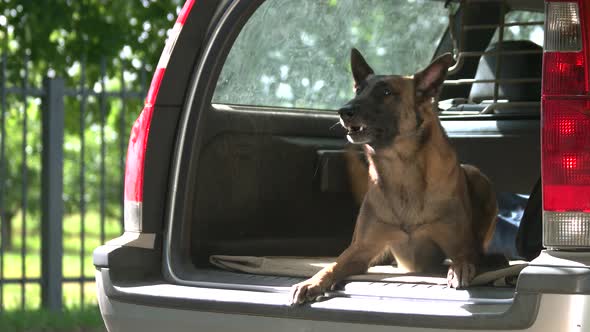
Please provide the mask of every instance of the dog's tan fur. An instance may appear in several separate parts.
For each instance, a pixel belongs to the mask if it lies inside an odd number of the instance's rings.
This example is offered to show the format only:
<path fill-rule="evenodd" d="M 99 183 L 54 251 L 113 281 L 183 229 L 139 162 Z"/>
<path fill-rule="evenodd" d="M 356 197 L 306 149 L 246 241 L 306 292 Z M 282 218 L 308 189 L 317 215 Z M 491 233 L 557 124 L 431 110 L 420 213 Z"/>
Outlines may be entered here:
<path fill-rule="evenodd" d="M 466 287 L 475 275 L 475 268 L 484 255 L 484 250 L 493 235 L 497 210 L 495 196 L 489 180 L 474 166 L 460 165 L 455 151 L 450 143 L 434 109 L 433 100 L 439 91 L 451 59 L 449 55 L 438 59 L 426 70 L 411 77 L 395 76 L 382 76 L 378 82 L 395 92 L 395 98 L 383 98 L 378 106 L 395 112 L 397 130 L 391 141 L 384 145 L 368 143 L 362 146 L 369 165 L 367 182 L 367 171 L 349 154 L 349 172 L 356 174 L 357 180 L 353 180 L 353 192 L 366 192 L 357 220 L 351 244 L 334 262 L 309 279 L 292 287 L 291 304 L 312 300 L 337 282 L 351 275 L 364 273 L 371 264 L 382 256 L 391 253 L 399 266 L 410 272 L 427 272 L 439 270 L 444 258 L 450 258 L 452 263 L 448 271 L 448 284 L 453 287 Z M 352 59 L 356 83 L 360 83 L 362 77 L 372 77 L 372 70 L 354 49 Z M 352 100 L 371 97 L 366 95 L 370 91 Z M 366 67 L 361 66 L 355 70 L 355 60 Z M 424 81 L 431 84 L 421 88 Z M 370 82 L 368 89 L 374 89 Z"/>

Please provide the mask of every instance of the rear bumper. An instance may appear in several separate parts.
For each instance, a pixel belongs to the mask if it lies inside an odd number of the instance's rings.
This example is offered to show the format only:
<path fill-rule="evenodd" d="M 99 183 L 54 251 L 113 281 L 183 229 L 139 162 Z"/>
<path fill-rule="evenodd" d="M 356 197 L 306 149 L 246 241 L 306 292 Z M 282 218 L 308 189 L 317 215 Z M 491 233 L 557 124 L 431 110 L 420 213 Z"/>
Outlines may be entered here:
<path fill-rule="evenodd" d="M 287 290 L 263 291 L 250 290 L 243 286 L 241 290 L 233 289 L 231 285 L 221 288 L 206 284 L 182 285 L 169 283 L 161 274 L 161 250 L 121 246 L 104 246 L 97 248 L 94 255 L 99 304 L 104 321 L 110 332 L 119 331 L 161 331 L 173 327 L 175 331 L 215 330 L 230 331 L 277 331 L 350 330 L 383 331 L 396 327 L 396 331 L 421 331 L 425 329 L 434 329 L 442 331 L 479 330 L 584 331 L 590 314 L 590 269 L 584 263 L 573 267 L 571 262 L 544 255 L 539 265 L 526 267 L 520 275 L 514 299 L 503 303 L 478 303 L 470 300 L 458 301 L 371 297 L 335 298 L 305 306 L 293 307 L 287 305 Z"/>
<path fill-rule="evenodd" d="M 99 302 L 104 321 L 111 332 L 136 330 L 157 331 L 174 326 L 174 331 L 184 331 L 181 327 L 192 331 L 207 328 L 225 331 L 264 331 L 277 331 L 276 327 L 279 323 L 283 330 L 300 330 L 304 326 L 312 330 L 318 329 L 323 330 L 341 329 L 358 331 L 360 325 L 367 331 L 382 331 L 384 327 L 405 327 L 409 331 L 417 331 L 424 328 L 434 328 L 451 331 L 459 329 L 511 329 L 518 330 L 529 327 L 535 322 L 540 297 L 536 295 L 518 295 L 512 303 L 480 306 L 450 301 L 420 301 L 409 299 L 390 299 L 336 298 L 308 306 L 292 307 L 287 305 L 287 292 L 261 292 L 176 285 L 157 279 L 138 282 L 128 281 L 113 281 L 113 273 L 107 268 L 99 268 L 96 275 Z"/>
<path fill-rule="evenodd" d="M 305 307 L 293 308 L 280 304 L 277 297 L 275 304 L 271 304 L 273 295 L 259 293 L 256 298 L 244 291 L 232 291 L 173 285 L 155 281 L 148 283 L 124 283 L 120 285 L 113 285 L 108 269 L 98 269 L 96 275 L 99 303 L 105 324 L 110 332 L 125 331 L 209 331 L 360 331 L 391 331 L 392 326 L 398 326 L 395 331 L 423 331 L 427 326 L 442 331 L 456 331 L 461 324 L 465 330 L 485 330 L 572 331 L 585 331 L 590 315 L 590 295 L 547 294 L 533 297 L 538 300 L 534 310 L 535 314 L 529 326 L 514 326 L 515 321 L 508 325 L 499 324 L 489 317 L 468 316 L 451 318 L 442 317 L 406 315 L 406 319 L 401 319 L 397 314 L 380 314 L 382 321 L 376 321 L 369 313 L 365 313 L 366 322 L 362 321 L 363 314 L 357 310 L 351 310 L 345 315 L 341 312 L 330 312 L 326 309 Z M 254 299 L 267 304 L 245 302 Z"/>

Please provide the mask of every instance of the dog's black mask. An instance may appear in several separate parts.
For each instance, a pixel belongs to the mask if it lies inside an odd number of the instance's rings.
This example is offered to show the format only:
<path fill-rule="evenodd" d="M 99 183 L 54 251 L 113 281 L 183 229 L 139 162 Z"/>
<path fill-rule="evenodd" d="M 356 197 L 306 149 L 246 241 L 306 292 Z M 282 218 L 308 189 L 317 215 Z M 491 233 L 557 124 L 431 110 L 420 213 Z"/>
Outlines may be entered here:
<path fill-rule="evenodd" d="M 436 59 L 424 70 L 411 77 L 392 75 L 376 75 L 357 49 L 352 49 L 351 56 L 351 65 L 355 86 L 356 96 L 339 110 L 341 124 L 348 130 L 347 139 L 353 144 L 368 144 L 375 148 L 391 146 L 398 135 L 410 135 L 419 128 L 423 120 L 419 105 L 425 102 L 431 104 L 433 99 L 439 92 L 447 72 L 453 61 L 451 54 L 446 54 Z"/>

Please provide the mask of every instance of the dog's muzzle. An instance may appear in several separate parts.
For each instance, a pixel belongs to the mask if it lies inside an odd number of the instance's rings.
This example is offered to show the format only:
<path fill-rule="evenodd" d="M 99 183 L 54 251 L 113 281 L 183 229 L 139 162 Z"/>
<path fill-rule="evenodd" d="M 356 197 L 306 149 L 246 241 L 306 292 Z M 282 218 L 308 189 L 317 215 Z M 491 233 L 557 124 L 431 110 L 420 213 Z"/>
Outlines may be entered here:
<path fill-rule="evenodd" d="M 341 124 L 347 129 L 349 133 L 357 133 L 361 132 L 366 129 L 366 125 L 361 121 L 355 117 L 358 111 L 358 106 L 348 104 L 343 107 L 338 111 L 341 119 Z"/>
<path fill-rule="evenodd" d="M 364 121 L 360 120 L 357 114 L 359 110 L 359 107 L 353 104 L 347 104 L 338 111 L 341 119 L 341 123 L 343 127 L 347 129 L 347 139 L 352 143 L 358 144 L 367 143 L 371 140 L 372 136 L 367 129 L 366 123 Z"/>
<path fill-rule="evenodd" d="M 340 108 L 338 112 L 340 116 L 344 121 L 351 120 L 354 116 L 357 111 L 358 107 L 354 105 L 347 104 L 341 108 Z"/>

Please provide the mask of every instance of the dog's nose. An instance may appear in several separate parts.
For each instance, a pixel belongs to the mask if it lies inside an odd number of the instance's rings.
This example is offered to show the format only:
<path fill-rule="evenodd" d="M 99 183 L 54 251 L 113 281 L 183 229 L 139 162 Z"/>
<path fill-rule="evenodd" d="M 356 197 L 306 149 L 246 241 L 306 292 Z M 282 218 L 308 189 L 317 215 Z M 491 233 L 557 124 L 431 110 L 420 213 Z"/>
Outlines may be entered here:
<path fill-rule="evenodd" d="M 343 118 L 351 118 L 354 116 L 356 107 L 352 105 L 345 105 L 344 107 L 340 108 L 338 112 L 342 119 Z"/>

